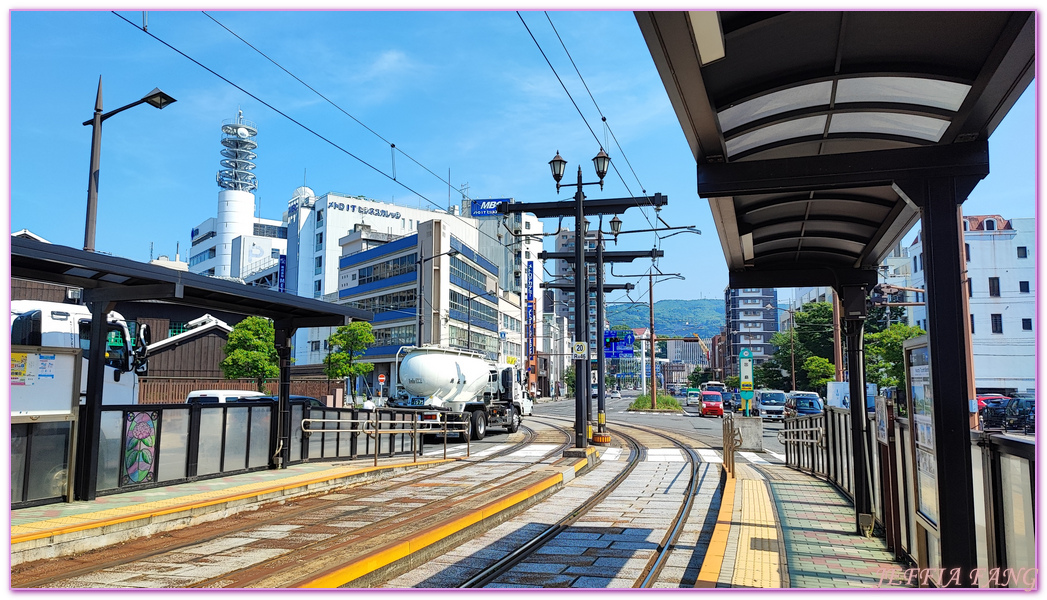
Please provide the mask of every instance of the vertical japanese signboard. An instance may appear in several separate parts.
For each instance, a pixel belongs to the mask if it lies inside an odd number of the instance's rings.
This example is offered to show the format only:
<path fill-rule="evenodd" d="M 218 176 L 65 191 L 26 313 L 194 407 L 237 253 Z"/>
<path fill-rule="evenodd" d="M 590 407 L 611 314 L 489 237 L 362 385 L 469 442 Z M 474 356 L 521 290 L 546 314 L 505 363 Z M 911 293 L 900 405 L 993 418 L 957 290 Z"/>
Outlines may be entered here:
<path fill-rule="evenodd" d="M 754 396 L 753 383 L 753 362 L 751 349 L 746 347 L 741 349 L 739 356 L 739 373 L 740 377 L 739 386 L 740 395 L 742 400 L 743 415 L 748 416 L 751 409 L 751 402 Z"/>
<path fill-rule="evenodd" d="M 281 254 L 279 258 L 278 269 L 278 291 L 282 293 L 286 291 L 286 272 L 287 262 L 285 254 Z"/>
<path fill-rule="evenodd" d="M 937 530 L 939 519 L 939 508 L 935 430 L 933 414 L 934 398 L 931 382 L 928 340 L 926 336 L 921 336 L 903 343 L 906 375 L 909 394 L 909 410 L 913 444 L 913 453 L 916 469 L 915 483 L 916 511 L 918 516 L 922 518 L 929 529 Z"/>

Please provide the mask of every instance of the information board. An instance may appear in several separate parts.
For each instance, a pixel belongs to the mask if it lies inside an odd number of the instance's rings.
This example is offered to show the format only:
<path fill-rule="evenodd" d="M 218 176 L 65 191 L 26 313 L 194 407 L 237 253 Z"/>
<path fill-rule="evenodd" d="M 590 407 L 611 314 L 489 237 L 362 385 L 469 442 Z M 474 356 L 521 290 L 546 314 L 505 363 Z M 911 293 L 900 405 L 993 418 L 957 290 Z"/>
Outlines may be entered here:
<path fill-rule="evenodd" d="M 933 412 L 934 398 L 930 375 L 929 349 L 927 336 L 920 336 L 907 341 L 903 344 L 907 384 L 909 391 L 909 405 L 910 423 L 916 474 L 915 479 L 916 512 L 932 530 L 936 530 L 939 522 L 939 508 L 936 445 Z"/>
<path fill-rule="evenodd" d="M 10 387 L 12 423 L 75 420 L 79 402 L 82 360 L 81 349 L 11 345 L 11 372 Z"/>

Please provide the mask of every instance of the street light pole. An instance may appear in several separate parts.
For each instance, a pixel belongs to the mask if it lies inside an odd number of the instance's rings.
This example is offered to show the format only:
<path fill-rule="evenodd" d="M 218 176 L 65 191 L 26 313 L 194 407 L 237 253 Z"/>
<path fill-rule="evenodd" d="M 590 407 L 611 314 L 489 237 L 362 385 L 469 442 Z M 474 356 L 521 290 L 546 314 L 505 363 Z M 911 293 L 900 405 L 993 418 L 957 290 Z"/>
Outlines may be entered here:
<path fill-rule="evenodd" d="M 95 239 L 98 187 L 100 164 L 101 129 L 102 122 L 112 116 L 140 104 L 147 103 L 157 108 L 162 109 L 177 100 L 155 87 L 149 94 L 137 101 L 106 113 L 102 113 L 102 79 L 100 76 L 98 87 L 94 112 L 92 119 L 84 122 L 83 126 L 92 125 L 92 138 L 85 232 L 84 251 L 95 252 Z"/>

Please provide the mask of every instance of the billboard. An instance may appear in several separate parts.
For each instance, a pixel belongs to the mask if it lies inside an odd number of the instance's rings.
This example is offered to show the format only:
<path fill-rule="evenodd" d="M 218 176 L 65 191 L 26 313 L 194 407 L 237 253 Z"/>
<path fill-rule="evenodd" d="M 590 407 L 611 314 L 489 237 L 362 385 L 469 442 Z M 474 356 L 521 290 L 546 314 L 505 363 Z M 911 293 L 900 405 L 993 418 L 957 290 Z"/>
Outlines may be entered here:
<path fill-rule="evenodd" d="M 470 206 L 470 216 L 474 217 L 489 216 L 496 215 L 498 205 L 509 201 L 508 197 L 503 199 L 490 199 L 484 200 L 472 199 Z"/>

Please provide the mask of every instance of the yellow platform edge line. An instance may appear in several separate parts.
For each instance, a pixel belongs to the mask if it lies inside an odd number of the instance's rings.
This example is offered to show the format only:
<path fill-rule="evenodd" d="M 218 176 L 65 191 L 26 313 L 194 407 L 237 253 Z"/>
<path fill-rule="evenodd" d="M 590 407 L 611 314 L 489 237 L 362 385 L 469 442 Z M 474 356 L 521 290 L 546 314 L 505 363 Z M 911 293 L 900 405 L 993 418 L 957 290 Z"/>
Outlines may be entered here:
<path fill-rule="evenodd" d="M 733 516 L 736 478 L 727 476 L 716 523 L 703 563 L 695 584 L 694 588 L 714 588 L 717 584 L 726 551 L 727 542 Z"/>
<path fill-rule="evenodd" d="M 557 473 L 511 495 L 474 510 L 447 523 L 421 533 L 407 540 L 396 542 L 384 548 L 379 549 L 349 563 L 323 576 L 298 584 L 297 588 L 337 588 L 422 549 L 444 538 L 498 513 L 561 482 L 563 478 L 562 473 Z M 573 467 L 577 472 L 589 462 L 587 458 L 576 462 Z"/>
<path fill-rule="evenodd" d="M 56 518 L 63 520 L 73 519 L 82 522 L 78 525 L 40 530 L 36 532 L 11 536 L 11 545 L 65 534 L 174 513 L 190 509 L 203 507 L 250 498 L 260 494 L 273 493 L 347 477 L 406 466 L 419 466 L 454 461 L 454 459 L 439 459 L 434 460 L 368 467 L 346 471 L 331 469 L 320 472 L 328 474 L 304 479 L 302 475 L 294 475 L 283 480 L 293 482 L 269 487 L 262 487 L 265 482 L 241 485 L 230 489 L 235 490 L 247 487 L 257 488 L 250 491 L 231 494 L 227 491 L 203 492 L 184 498 L 179 504 L 162 508 L 152 508 L 114 518 L 97 519 L 91 516 L 122 510 L 117 508 L 112 508 L 97 512 Z M 40 528 L 38 523 L 11 526 L 12 532 L 20 528 Z M 151 502 L 138 506 L 145 506 L 171 503 L 170 499 Z M 203 501 L 198 500 L 205 497 L 211 497 Z"/>

